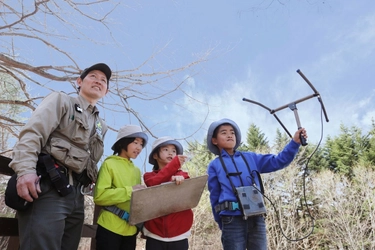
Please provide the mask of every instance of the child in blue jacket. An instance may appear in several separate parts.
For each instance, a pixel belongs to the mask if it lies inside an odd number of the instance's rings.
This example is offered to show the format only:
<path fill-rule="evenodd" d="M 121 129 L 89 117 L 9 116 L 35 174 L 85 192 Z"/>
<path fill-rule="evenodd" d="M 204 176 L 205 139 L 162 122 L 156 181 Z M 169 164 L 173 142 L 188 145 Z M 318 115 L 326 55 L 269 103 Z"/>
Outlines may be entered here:
<path fill-rule="evenodd" d="M 233 121 L 229 119 L 222 119 L 211 124 L 208 131 L 207 138 L 208 149 L 218 157 L 208 164 L 208 187 L 210 194 L 210 200 L 214 217 L 219 226 L 222 231 L 221 239 L 224 250 L 267 250 L 267 245 L 266 228 L 264 215 L 257 215 L 248 217 L 244 216 L 241 206 L 235 192 L 236 188 L 250 186 L 254 184 L 259 188 L 261 184 L 257 173 L 268 173 L 276 171 L 286 167 L 293 161 L 299 149 L 301 143 L 300 139 L 300 135 L 306 138 L 308 137 L 304 128 L 298 129 L 292 139 L 278 155 L 268 154 L 257 154 L 253 152 L 244 152 L 236 151 L 241 142 L 241 133 L 237 124 Z"/>

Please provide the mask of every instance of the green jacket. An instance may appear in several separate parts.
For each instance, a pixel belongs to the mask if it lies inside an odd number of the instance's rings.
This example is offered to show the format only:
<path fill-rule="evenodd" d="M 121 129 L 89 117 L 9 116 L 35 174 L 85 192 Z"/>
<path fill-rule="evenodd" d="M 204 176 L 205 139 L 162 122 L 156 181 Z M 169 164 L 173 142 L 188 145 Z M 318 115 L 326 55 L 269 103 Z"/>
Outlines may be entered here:
<path fill-rule="evenodd" d="M 109 206 L 114 205 L 125 211 L 130 212 L 130 202 L 133 189 L 132 186 L 139 184 L 141 184 L 141 170 L 135 166 L 131 160 L 115 155 L 113 155 L 106 158 L 99 171 L 98 178 L 95 186 L 94 201 L 98 206 Z M 100 212 L 97 223 L 108 230 L 123 236 L 130 236 L 136 234 L 137 230 L 136 226 L 131 225 L 116 215 L 103 209 Z"/>

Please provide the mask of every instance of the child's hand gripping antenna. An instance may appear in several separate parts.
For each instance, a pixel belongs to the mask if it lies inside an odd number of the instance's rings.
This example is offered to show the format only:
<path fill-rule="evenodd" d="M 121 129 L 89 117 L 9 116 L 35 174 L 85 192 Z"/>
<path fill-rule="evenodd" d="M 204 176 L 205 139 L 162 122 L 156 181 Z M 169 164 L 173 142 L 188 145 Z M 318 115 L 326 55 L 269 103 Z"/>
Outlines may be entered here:
<path fill-rule="evenodd" d="M 294 113 L 298 128 L 299 129 L 303 128 L 302 127 L 300 123 L 299 114 L 298 116 L 297 108 L 295 103 L 292 103 L 288 105 L 289 107 Z M 302 131 L 299 136 L 301 143 L 302 146 L 306 146 L 308 144 L 305 137 L 302 135 Z"/>

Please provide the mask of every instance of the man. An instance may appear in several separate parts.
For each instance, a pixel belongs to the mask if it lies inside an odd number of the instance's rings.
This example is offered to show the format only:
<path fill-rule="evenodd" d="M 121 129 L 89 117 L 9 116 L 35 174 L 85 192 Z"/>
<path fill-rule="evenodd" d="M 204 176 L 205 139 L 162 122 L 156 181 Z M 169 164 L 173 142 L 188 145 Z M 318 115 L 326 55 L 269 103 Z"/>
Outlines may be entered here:
<path fill-rule="evenodd" d="M 47 96 L 36 109 L 29 120 L 20 133 L 18 142 L 13 151 L 13 157 L 10 167 L 17 173 L 17 194 L 31 204 L 25 211 L 18 211 L 20 249 L 51 250 L 70 249 L 78 249 L 84 218 L 84 198 L 80 188 L 96 181 L 97 171 L 97 164 L 103 153 L 103 140 L 107 130 L 107 126 L 99 117 L 99 112 L 95 105 L 103 97 L 108 93 L 108 84 L 112 73 L 110 68 L 104 63 L 98 63 L 84 70 L 76 81 L 79 89 L 79 94 L 76 98 L 61 92 L 54 92 Z"/>

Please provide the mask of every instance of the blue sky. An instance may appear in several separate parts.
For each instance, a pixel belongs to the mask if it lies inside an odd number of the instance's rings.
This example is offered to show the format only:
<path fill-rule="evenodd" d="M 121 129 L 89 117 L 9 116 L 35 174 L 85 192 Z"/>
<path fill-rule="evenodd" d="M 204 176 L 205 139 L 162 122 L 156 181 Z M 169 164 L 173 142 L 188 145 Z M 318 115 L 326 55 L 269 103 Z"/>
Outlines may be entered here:
<path fill-rule="evenodd" d="M 330 121 L 323 121 L 325 137 L 339 133 L 340 124 L 361 127 L 365 133 L 371 126 L 371 119 L 375 117 L 374 105 L 375 45 L 375 2 L 371 0 L 357 1 L 328 0 L 324 1 L 200 1 L 160 0 L 155 1 L 129 1 L 120 4 L 108 17 L 107 28 L 89 23 L 80 22 L 78 17 L 70 19 L 96 44 L 87 43 L 80 34 L 72 34 L 82 39 L 68 40 L 60 39 L 58 43 L 76 59 L 82 68 L 100 61 L 108 63 L 114 70 L 134 69 L 155 52 L 165 48 L 148 66 L 142 68 L 138 73 L 151 71 L 151 67 L 157 70 L 165 70 L 183 65 L 195 60 L 208 50 L 212 51 L 207 61 L 150 87 L 132 86 L 133 88 L 146 93 L 169 88 L 187 78 L 181 91 L 168 96 L 163 100 L 150 103 L 140 100 L 131 100 L 131 104 L 141 115 L 156 136 L 169 136 L 202 142 L 210 122 L 226 117 L 235 120 L 242 130 L 243 138 L 250 124 L 255 123 L 272 142 L 276 129 L 283 130 L 274 117 L 266 110 L 256 105 L 241 101 L 244 97 L 261 103 L 274 109 L 314 93 L 295 70 L 300 69 L 320 93 Z M 320 105 L 315 97 L 297 105 L 301 124 L 308 130 L 309 141 L 317 143 L 321 134 Z M 128 123 L 138 123 L 125 112 L 123 116 L 105 111 L 104 115 L 110 125 L 116 128 Z M 45 51 L 42 58 L 35 58 L 35 52 L 30 52 L 25 44 L 24 54 L 41 63 L 63 64 L 66 58 L 54 56 Z M 288 108 L 276 113 L 292 134 L 297 127 L 293 112 Z M 143 169 L 147 155 L 150 151 L 151 139 L 148 146 L 136 162 Z M 106 141 L 108 155 L 116 134 L 109 131 Z M 68 27 L 56 26 L 58 33 L 71 32 Z M 110 8 L 103 4 L 102 9 L 94 9 L 99 13 Z M 57 89 L 67 87 L 50 82 Z M 189 96 L 183 95 L 182 90 Z"/>
<path fill-rule="evenodd" d="M 189 98 L 181 98 L 179 103 L 185 103 L 193 112 L 182 112 L 179 107 L 162 107 L 158 116 L 161 121 L 171 119 L 170 130 L 161 126 L 159 135 L 170 134 L 178 139 L 194 132 L 208 112 L 207 120 L 200 131 L 192 137 L 198 141 L 202 141 L 209 125 L 213 121 L 226 117 L 233 119 L 239 124 L 244 138 L 246 130 L 251 123 L 255 123 L 272 142 L 277 128 L 282 129 L 274 117 L 266 110 L 258 106 L 242 101 L 243 97 L 262 103 L 272 110 L 314 93 L 295 70 L 300 69 L 321 94 L 330 121 L 326 123 L 323 119 L 324 136 L 338 134 L 341 123 L 350 126 L 355 125 L 367 132 L 371 125 L 371 118 L 375 117 L 374 107 L 375 31 L 375 2 L 369 1 L 354 2 L 350 1 L 287 1 L 284 6 L 275 0 L 268 6 L 259 4 L 257 8 L 251 8 L 249 1 L 201 1 L 159 1 L 154 4 L 141 3 L 137 8 L 128 10 L 123 17 L 129 22 L 126 29 L 130 39 L 126 41 L 127 46 L 137 48 L 146 48 L 146 54 L 140 53 L 142 58 L 153 48 L 169 42 L 167 50 L 176 64 L 194 59 L 192 55 L 201 53 L 208 48 L 214 48 L 212 59 L 203 65 L 199 73 L 191 78 L 186 89 L 194 98 L 208 104 L 208 108 L 197 102 L 191 103 Z M 315 97 L 297 105 L 301 123 L 308 131 L 310 141 L 315 143 L 319 141 L 321 130 L 320 119 L 321 115 L 319 102 Z M 276 113 L 292 134 L 297 127 L 293 112 L 288 108 Z M 135 56 L 130 56 L 135 61 L 139 50 L 135 49 Z"/>

